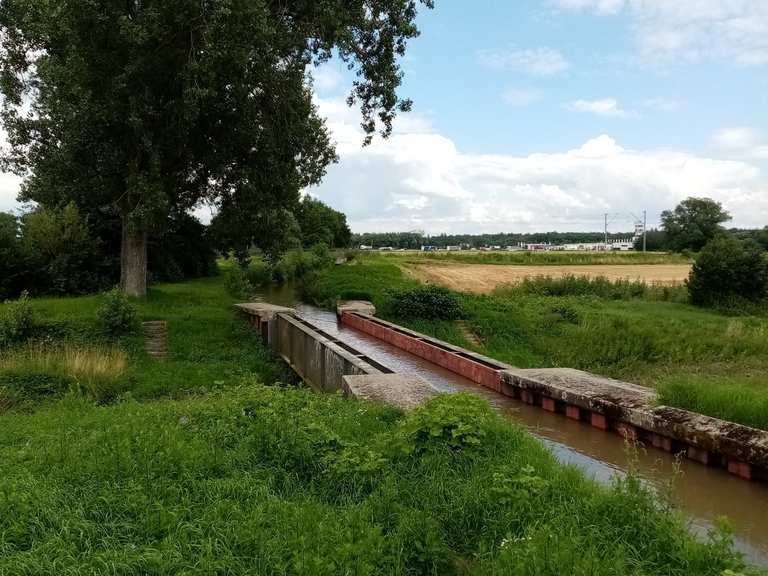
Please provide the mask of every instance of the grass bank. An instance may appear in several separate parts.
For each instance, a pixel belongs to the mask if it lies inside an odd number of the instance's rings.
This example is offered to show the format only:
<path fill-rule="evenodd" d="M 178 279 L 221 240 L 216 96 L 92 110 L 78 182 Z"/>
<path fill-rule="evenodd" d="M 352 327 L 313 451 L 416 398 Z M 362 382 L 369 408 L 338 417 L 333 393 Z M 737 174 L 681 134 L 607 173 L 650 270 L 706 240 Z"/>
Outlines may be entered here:
<path fill-rule="evenodd" d="M 334 297 L 357 291 L 373 300 L 383 315 L 421 331 L 478 351 L 520 367 L 573 367 L 660 388 L 662 402 L 753 426 L 768 429 L 765 418 L 756 407 L 768 400 L 768 320 L 765 316 L 731 316 L 686 304 L 680 288 L 644 287 L 630 282 L 611 284 L 603 281 L 571 279 L 532 281 L 498 290 L 492 295 L 459 294 L 467 324 L 481 343 L 481 347 L 467 341 L 463 332 L 452 322 L 400 318 L 388 301 L 387 289 L 415 286 L 416 281 L 406 276 L 395 258 L 375 256 L 362 258 L 357 264 L 329 269 L 316 285 L 319 302 L 330 302 Z"/>
<path fill-rule="evenodd" d="M 210 390 L 238 383 L 243 376 L 260 376 L 266 381 L 278 380 L 283 369 L 271 359 L 246 324 L 232 314 L 231 306 L 236 300 L 224 290 L 222 276 L 182 283 L 152 286 L 147 299 L 135 302 L 142 320 L 167 320 L 170 345 L 169 358 L 158 363 L 144 353 L 140 335 L 125 337 L 114 343 L 107 342 L 96 326 L 96 311 L 104 300 L 102 296 L 35 299 L 31 301 L 35 322 L 33 347 L 4 352 L 0 364 L 0 412 L 12 406 L 28 406 L 86 388 L 97 401 L 108 402 L 124 394 L 140 399 L 180 396 L 198 390 Z"/>
<path fill-rule="evenodd" d="M 586 480 L 576 469 L 561 466 L 527 433 L 502 421 L 482 400 L 462 396 L 443 398 L 407 416 L 387 408 L 299 390 L 271 388 L 245 382 L 240 387 L 176 400 L 142 403 L 132 400 L 103 408 L 73 398 L 48 407 L 35 415 L 5 415 L 0 433 L 0 456 L 4 464 L 0 485 L 0 574 L 494 574 L 722 574 L 725 569 L 745 569 L 730 551 L 726 533 L 715 533 L 704 543 L 693 540 L 676 514 L 653 500 L 633 478 L 604 489 Z"/>

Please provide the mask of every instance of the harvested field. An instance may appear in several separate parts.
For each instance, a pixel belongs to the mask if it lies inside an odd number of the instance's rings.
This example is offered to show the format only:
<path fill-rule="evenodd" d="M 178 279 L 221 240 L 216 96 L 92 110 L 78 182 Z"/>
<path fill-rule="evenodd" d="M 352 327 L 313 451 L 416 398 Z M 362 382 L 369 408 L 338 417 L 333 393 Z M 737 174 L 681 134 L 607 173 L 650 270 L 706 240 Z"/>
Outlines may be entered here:
<path fill-rule="evenodd" d="M 442 285 L 453 290 L 480 293 L 489 293 L 502 284 L 515 284 L 528 277 L 554 277 L 573 276 L 602 277 L 612 280 L 636 280 L 659 285 L 680 285 L 687 277 L 692 266 L 688 264 L 625 265 L 582 265 L 560 266 L 554 265 L 536 266 L 466 264 L 433 264 L 416 264 L 406 267 L 409 273 L 420 280 Z"/>

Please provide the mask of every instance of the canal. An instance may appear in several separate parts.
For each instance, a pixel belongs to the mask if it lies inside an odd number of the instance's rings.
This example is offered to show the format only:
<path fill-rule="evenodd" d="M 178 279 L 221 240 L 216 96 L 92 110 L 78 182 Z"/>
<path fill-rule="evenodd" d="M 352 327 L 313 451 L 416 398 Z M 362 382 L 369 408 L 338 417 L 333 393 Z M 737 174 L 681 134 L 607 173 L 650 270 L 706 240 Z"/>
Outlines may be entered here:
<path fill-rule="evenodd" d="M 287 286 L 264 291 L 262 298 L 271 303 L 294 307 L 300 317 L 396 372 L 418 375 L 438 389 L 446 392 L 466 391 L 483 396 L 505 416 L 522 425 L 543 441 L 561 462 L 574 465 L 599 482 L 608 483 L 614 476 L 626 474 L 631 467 L 638 473 L 645 483 L 657 491 L 669 494 L 687 516 L 694 532 L 705 535 L 718 517 L 726 516 L 733 525 L 736 547 L 754 564 L 768 566 L 768 485 L 739 479 L 718 468 L 710 467 L 654 449 L 631 449 L 619 437 L 502 395 L 480 386 L 454 373 L 368 335 L 338 323 L 335 313 L 296 302 L 292 289 Z"/>

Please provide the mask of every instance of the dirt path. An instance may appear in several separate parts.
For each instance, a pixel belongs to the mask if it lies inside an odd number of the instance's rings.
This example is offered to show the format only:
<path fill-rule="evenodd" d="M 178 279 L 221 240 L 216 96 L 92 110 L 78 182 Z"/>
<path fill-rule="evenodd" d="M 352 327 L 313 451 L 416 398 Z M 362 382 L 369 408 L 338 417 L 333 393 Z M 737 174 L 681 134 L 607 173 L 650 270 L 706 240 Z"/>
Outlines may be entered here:
<path fill-rule="evenodd" d="M 621 279 L 638 280 L 654 284 L 672 285 L 682 283 L 688 276 L 691 266 L 687 264 L 631 265 L 585 265 L 569 266 L 565 265 L 535 266 L 469 264 L 452 264 L 419 264 L 408 266 L 409 273 L 420 280 L 442 285 L 454 290 L 482 293 L 488 293 L 500 284 L 517 283 L 527 277 L 547 276 L 558 277 L 569 275 L 595 277 L 603 277 L 614 280 Z"/>

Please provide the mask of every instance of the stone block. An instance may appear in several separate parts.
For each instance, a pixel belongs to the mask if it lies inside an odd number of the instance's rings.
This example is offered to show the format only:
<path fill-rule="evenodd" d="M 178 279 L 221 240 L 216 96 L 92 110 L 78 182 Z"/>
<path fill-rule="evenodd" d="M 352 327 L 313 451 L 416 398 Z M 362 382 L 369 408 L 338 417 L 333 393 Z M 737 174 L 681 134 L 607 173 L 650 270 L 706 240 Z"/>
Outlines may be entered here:
<path fill-rule="evenodd" d="M 367 375 L 347 376 L 342 377 L 342 386 L 345 393 L 356 398 L 384 403 L 405 410 L 410 410 L 420 405 L 429 399 L 438 395 L 439 391 L 430 384 L 419 377 L 400 374 L 371 374 Z"/>

